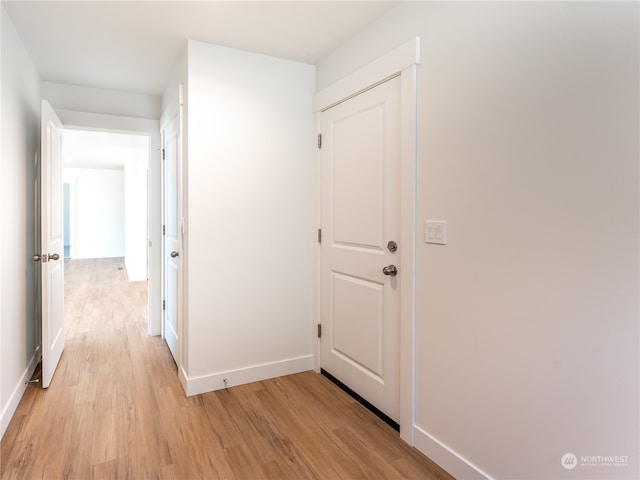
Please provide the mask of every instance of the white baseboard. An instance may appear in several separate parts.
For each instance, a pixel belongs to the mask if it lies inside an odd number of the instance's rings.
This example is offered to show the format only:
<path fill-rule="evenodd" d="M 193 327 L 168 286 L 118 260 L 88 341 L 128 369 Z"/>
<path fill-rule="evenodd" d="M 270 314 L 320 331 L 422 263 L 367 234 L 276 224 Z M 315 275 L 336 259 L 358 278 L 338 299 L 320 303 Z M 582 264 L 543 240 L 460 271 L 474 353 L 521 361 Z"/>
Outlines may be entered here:
<path fill-rule="evenodd" d="M 184 392 L 188 395 L 187 393 L 188 383 L 188 377 L 187 377 L 185 369 L 181 366 L 179 366 L 178 369 L 178 378 L 183 388 Z"/>
<path fill-rule="evenodd" d="M 493 480 L 490 476 L 477 467 L 418 426 L 414 426 L 414 447 L 420 451 L 458 480 Z"/>
<path fill-rule="evenodd" d="M 10 422 L 27 387 L 26 383 L 31 377 L 37 365 L 39 350 L 38 348 L 31 358 L 27 367 L 15 386 L 8 400 L 6 405 L 3 406 L 0 415 L 0 438 L 1 440 Z"/>
<path fill-rule="evenodd" d="M 240 385 L 310 370 L 313 368 L 313 355 L 306 355 L 308 356 L 299 357 L 227 371 L 199 377 L 190 378 L 185 375 L 185 380 L 183 384 L 187 396 L 195 395 Z M 228 379 L 225 386 L 225 379 Z"/>

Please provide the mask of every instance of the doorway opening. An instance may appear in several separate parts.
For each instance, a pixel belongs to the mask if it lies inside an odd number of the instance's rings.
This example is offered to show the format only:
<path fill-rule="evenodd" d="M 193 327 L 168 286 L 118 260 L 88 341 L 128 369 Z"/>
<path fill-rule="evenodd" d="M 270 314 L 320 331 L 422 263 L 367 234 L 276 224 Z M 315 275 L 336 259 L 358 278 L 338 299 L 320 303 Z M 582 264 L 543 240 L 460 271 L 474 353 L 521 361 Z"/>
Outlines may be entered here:
<path fill-rule="evenodd" d="M 71 274 L 65 280 L 65 298 L 76 293 L 72 287 L 80 272 L 86 276 L 86 268 L 94 269 L 96 282 L 108 283 L 106 272 L 112 269 L 119 271 L 121 281 L 128 282 L 129 286 L 139 292 L 138 296 L 146 305 L 149 292 L 149 180 L 150 136 L 143 135 L 72 129 L 66 128 L 63 133 L 62 159 L 63 163 L 63 187 L 64 247 L 65 269 Z M 147 308 L 145 321 L 149 322 L 149 313 Z"/>
<path fill-rule="evenodd" d="M 148 281 L 148 180 L 149 136 L 96 131 L 65 129 L 63 136 L 63 161 L 65 258 L 76 259 L 105 258 L 123 258 L 130 281 Z"/>

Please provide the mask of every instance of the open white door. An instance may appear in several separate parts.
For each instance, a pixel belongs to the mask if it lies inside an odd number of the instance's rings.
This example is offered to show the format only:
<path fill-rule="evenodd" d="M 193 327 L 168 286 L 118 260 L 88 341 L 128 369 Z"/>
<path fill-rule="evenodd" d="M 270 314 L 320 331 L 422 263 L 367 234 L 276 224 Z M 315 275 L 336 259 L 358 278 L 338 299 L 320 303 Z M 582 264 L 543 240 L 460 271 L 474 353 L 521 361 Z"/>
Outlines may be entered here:
<path fill-rule="evenodd" d="M 42 323 L 42 388 L 48 388 L 63 351 L 65 342 L 64 321 L 64 269 L 63 252 L 64 248 L 63 227 L 62 162 L 62 142 L 63 126 L 48 101 L 42 100 L 41 135 L 41 176 L 40 180 L 41 190 L 41 218 L 40 222 L 41 236 L 41 253 L 33 258 L 41 261 Z"/>

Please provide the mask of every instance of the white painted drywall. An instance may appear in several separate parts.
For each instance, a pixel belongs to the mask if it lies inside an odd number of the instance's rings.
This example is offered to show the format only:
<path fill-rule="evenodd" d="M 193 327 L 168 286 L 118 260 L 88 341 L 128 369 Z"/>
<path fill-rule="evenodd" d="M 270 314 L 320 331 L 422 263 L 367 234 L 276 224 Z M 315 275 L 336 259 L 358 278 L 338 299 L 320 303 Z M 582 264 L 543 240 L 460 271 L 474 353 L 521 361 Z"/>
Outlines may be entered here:
<path fill-rule="evenodd" d="M 85 112 L 124 117 L 129 117 L 147 119 L 160 119 L 160 97 L 157 96 L 95 88 L 84 87 L 50 82 L 42 82 L 42 98 L 48 98 L 55 110 L 64 110 Z"/>
<path fill-rule="evenodd" d="M 284 365 L 297 370 L 311 368 L 311 320 L 312 172 L 313 150 L 311 103 L 314 72 L 313 66 L 197 42 L 190 41 L 188 47 L 187 123 L 186 200 L 186 235 L 182 265 L 186 267 L 185 298 L 188 310 L 185 327 L 188 377 L 199 385 L 189 393 L 223 388 L 222 376 L 228 378 L 231 385 L 278 374 Z"/>
<path fill-rule="evenodd" d="M 148 146 L 145 147 L 128 147 L 129 154 L 125 161 L 124 169 L 125 217 L 125 264 L 129 281 L 147 281 L 147 236 L 148 232 L 147 209 Z M 139 137 L 143 142 L 148 144 L 148 137 Z"/>
<path fill-rule="evenodd" d="M 36 220 L 34 194 L 36 178 L 35 158 L 39 151 L 40 139 L 40 80 L 36 69 L 1 4 L 1 111 L 2 121 L 0 137 L 1 160 L 0 191 L 0 216 L 5 234 L 2 238 L 0 320 L 0 436 L 4 432 L 24 392 L 24 381 L 29 378 L 35 367 L 37 346 L 39 342 L 36 297 L 36 266 L 31 259 L 37 248 L 34 228 Z"/>
<path fill-rule="evenodd" d="M 476 469 L 472 477 L 557 479 L 564 478 L 639 478 L 639 165 L 639 86 L 639 3 L 414 2 L 400 5 L 317 65 L 317 87 L 323 88 L 416 35 L 422 37 L 422 63 L 418 69 L 417 261 L 416 350 L 416 445 L 460 478 L 469 478 L 469 464 Z M 612 455 L 627 457 L 627 466 L 562 468 L 561 457 L 568 452 L 577 456 Z M 448 221 L 447 246 L 425 245 L 423 222 L 428 219 Z"/>
<path fill-rule="evenodd" d="M 74 248 L 72 252 L 73 258 L 79 259 L 88 258 L 108 258 L 125 256 L 125 206 L 124 169 L 63 168 L 63 182 L 75 185 L 75 202 L 71 207 L 75 215 L 75 226 L 74 237 L 71 241 Z"/>

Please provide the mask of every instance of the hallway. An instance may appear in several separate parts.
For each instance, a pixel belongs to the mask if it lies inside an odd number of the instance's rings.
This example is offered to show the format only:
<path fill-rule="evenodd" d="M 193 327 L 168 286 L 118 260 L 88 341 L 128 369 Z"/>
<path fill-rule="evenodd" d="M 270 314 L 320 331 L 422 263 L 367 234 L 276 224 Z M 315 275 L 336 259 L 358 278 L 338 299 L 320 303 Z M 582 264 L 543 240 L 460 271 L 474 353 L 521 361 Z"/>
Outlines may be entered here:
<path fill-rule="evenodd" d="M 3 438 L 0 451 L 2 479 L 174 478 L 178 479 L 343 478 L 377 478 L 451 479 L 445 472 L 400 440 L 398 434 L 321 376 L 312 371 L 186 398 L 178 381 L 176 367 L 165 343 L 158 337 L 149 337 L 146 332 L 147 320 L 146 282 L 128 282 L 122 259 L 66 260 L 65 264 L 65 295 L 66 347 L 49 390 L 28 388 Z"/>

